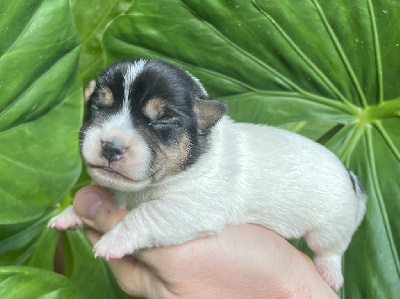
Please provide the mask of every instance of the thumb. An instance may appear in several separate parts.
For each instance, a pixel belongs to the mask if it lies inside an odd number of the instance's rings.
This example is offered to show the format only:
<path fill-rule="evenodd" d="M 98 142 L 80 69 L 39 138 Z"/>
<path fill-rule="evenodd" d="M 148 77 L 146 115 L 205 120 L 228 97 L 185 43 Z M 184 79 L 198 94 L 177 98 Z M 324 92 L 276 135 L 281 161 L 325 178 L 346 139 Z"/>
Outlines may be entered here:
<path fill-rule="evenodd" d="M 106 189 L 96 185 L 91 185 L 84 187 L 77 192 L 74 198 L 73 204 L 74 210 L 78 216 L 80 216 L 87 225 L 96 230 L 102 233 L 106 233 L 123 219 L 128 212 L 128 210 L 121 210 L 114 204 L 112 193 Z"/>

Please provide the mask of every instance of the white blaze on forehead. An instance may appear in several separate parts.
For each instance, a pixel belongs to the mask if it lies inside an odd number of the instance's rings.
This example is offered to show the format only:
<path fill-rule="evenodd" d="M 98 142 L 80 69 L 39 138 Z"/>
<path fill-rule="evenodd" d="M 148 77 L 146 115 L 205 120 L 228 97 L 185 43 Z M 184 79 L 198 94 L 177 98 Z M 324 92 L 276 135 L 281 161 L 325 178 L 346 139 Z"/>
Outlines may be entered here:
<path fill-rule="evenodd" d="M 141 59 L 137 61 L 136 60 L 133 64 L 129 64 L 127 71 L 124 76 L 124 105 L 128 100 L 129 94 L 131 86 L 134 81 L 139 73 L 143 70 L 144 67 L 147 62 L 146 60 Z"/>
<path fill-rule="evenodd" d="M 102 126 L 105 131 L 111 128 L 118 128 L 122 129 L 123 128 L 127 130 L 133 130 L 133 128 L 130 116 L 129 99 L 129 95 L 131 86 L 134 81 L 140 72 L 143 70 L 144 66 L 148 61 L 141 59 L 131 64 L 128 65 L 127 70 L 124 76 L 124 84 L 123 82 L 124 90 L 124 96 L 122 108 L 118 113 L 108 118 L 108 119 Z"/>
<path fill-rule="evenodd" d="M 133 83 L 138 75 L 142 71 L 144 67 L 147 62 L 146 60 L 141 59 L 133 63 L 129 63 L 127 70 L 124 76 L 124 84 L 123 82 L 124 90 L 124 95 L 123 104 L 121 110 L 115 114 L 110 116 L 102 125 L 103 134 L 105 134 L 104 139 L 111 138 L 115 131 L 116 130 L 127 132 L 134 134 L 134 130 L 133 125 L 131 118 L 130 112 L 129 97 L 130 89 Z"/>
<path fill-rule="evenodd" d="M 102 124 L 103 131 L 105 132 L 106 136 L 104 136 L 105 139 L 110 138 L 112 137 L 107 135 L 112 134 L 108 132 L 112 132 L 115 130 L 123 130 L 129 132 L 133 132 L 134 130 L 133 124 L 131 118 L 129 105 L 127 101 L 124 101 L 123 105 L 121 110 L 117 113 L 111 116 L 107 119 L 107 121 Z"/>

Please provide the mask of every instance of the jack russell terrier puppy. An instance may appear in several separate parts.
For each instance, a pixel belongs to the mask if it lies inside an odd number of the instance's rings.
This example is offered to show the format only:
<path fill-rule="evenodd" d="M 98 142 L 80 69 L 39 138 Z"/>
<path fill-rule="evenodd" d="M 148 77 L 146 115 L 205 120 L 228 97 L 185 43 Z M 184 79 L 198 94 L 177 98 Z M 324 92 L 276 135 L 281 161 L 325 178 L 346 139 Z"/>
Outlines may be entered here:
<path fill-rule="evenodd" d="M 274 127 L 235 122 L 225 115 L 227 104 L 211 98 L 199 81 L 187 72 L 164 62 L 152 60 L 136 60 L 116 63 L 104 71 L 97 79 L 90 82 L 85 91 L 87 110 L 80 133 L 80 150 L 89 174 L 99 184 L 112 190 L 119 207 L 132 209 L 124 220 L 103 236 L 94 247 L 95 255 L 109 259 L 116 259 L 144 248 L 179 244 L 202 236 L 219 234 L 226 224 L 236 225 L 254 223 L 274 231 L 286 238 L 304 238 L 314 253 L 314 261 L 317 271 L 332 288 L 337 290 L 342 286 L 341 259 L 364 215 L 366 208 L 366 194 L 356 176 L 332 153 L 324 147 L 302 136 Z M 49 221 L 49 226 L 61 230 L 78 228 L 84 224 L 71 207 Z"/>

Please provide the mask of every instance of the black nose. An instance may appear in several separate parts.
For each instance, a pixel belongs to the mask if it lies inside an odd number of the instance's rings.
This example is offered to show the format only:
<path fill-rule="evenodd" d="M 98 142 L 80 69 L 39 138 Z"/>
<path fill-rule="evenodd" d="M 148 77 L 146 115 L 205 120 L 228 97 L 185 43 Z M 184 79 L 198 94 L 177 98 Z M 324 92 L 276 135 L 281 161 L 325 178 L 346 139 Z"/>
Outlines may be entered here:
<path fill-rule="evenodd" d="M 122 145 L 115 142 L 114 142 L 104 141 L 106 142 L 102 142 L 102 151 L 101 153 L 103 157 L 107 159 L 109 163 L 116 161 L 120 159 L 124 153 L 126 148 Z"/>

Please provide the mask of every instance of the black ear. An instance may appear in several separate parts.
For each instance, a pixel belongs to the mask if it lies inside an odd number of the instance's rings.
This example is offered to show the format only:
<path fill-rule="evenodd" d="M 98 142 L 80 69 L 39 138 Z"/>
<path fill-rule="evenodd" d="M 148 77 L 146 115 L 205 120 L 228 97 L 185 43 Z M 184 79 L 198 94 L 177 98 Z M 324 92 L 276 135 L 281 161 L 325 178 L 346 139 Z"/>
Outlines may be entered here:
<path fill-rule="evenodd" d="M 87 102 L 90 97 L 93 93 L 95 89 L 96 85 L 96 81 L 95 80 L 91 80 L 93 81 L 90 81 L 85 89 L 84 96 L 85 103 Z"/>
<path fill-rule="evenodd" d="M 227 111 L 227 106 L 224 102 L 217 100 L 197 100 L 194 105 L 194 111 L 197 117 L 199 134 L 203 135 L 207 134 L 210 129 L 216 124 Z"/>

